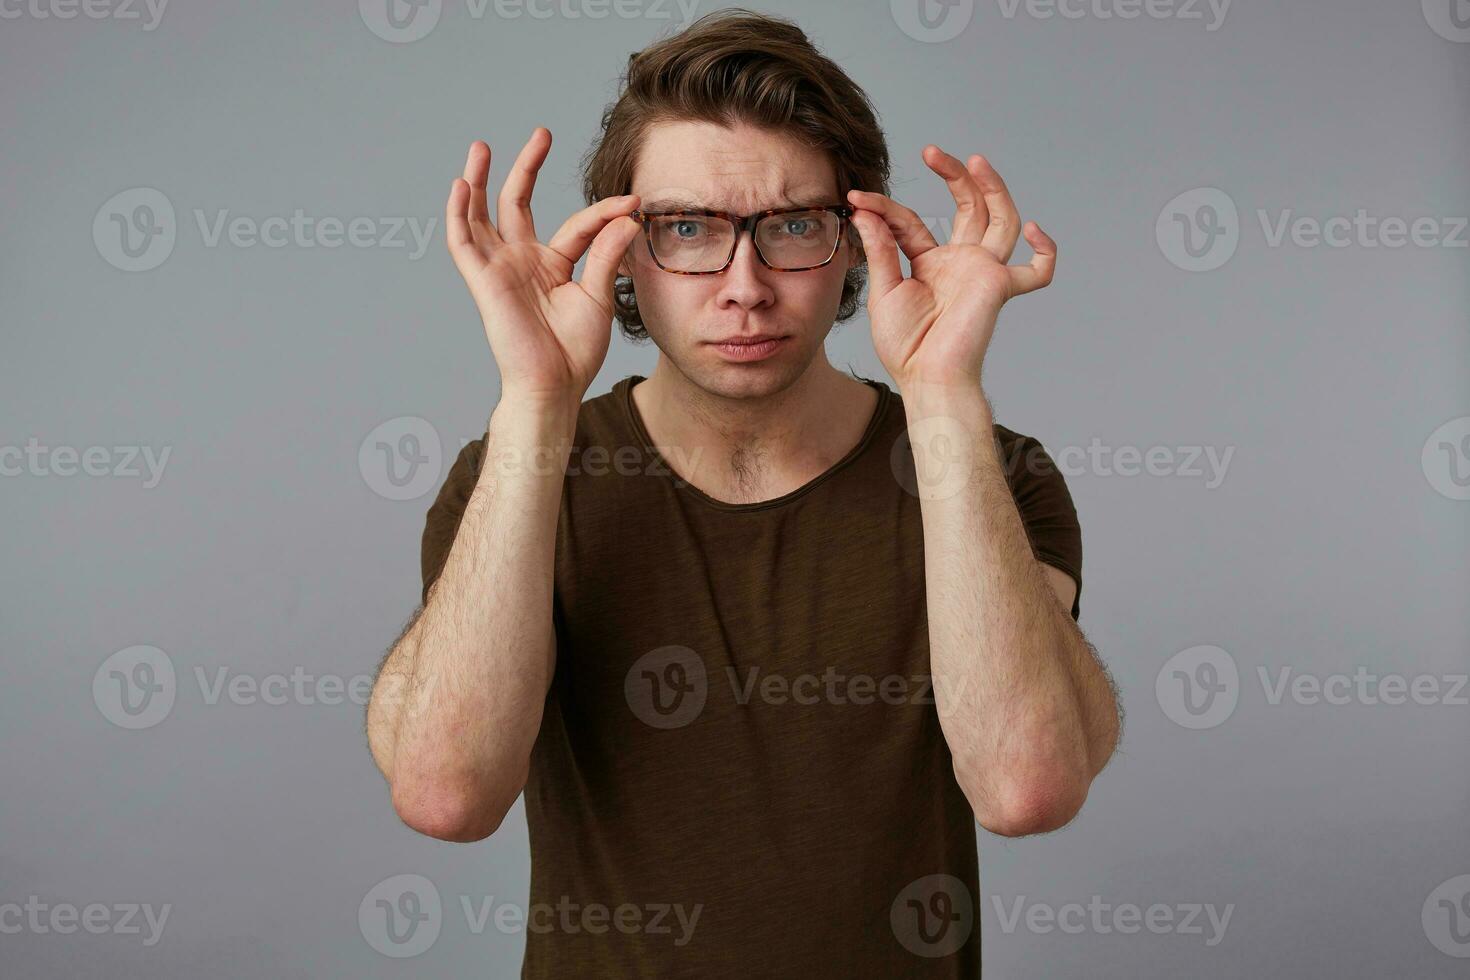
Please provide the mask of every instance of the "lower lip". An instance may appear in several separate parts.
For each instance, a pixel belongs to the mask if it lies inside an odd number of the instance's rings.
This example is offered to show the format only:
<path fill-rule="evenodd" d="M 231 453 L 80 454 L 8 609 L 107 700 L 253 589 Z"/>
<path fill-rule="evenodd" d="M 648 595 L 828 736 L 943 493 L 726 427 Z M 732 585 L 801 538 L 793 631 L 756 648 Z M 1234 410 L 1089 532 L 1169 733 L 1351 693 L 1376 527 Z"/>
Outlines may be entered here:
<path fill-rule="evenodd" d="M 744 362 L 756 361 L 764 359 L 775 353 L 785 342 L 787 338 L 776 339 L 750 344 L 715 344 L 711 345 L 729 360 Z"/>

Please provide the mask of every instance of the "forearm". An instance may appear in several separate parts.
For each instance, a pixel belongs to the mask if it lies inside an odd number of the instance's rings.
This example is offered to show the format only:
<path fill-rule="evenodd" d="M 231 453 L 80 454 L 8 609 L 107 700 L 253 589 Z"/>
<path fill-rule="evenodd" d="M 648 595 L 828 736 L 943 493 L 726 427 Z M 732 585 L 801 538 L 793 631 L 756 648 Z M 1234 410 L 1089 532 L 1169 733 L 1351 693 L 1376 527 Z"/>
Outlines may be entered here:
<path fill-rule="evenodd" d="M 368 718 L 371 751 L 392 787 L 395 808 L 411 825 L 435 836 L 452 836 L 457 828 L 475 840 L 493 830 L 521 790 L 555 664 L 554 632 L 551 619 L 555 533 L 566 464 L 577 413 L 572 406 L 538 407 L 507 399 L 497 407 L 489 423 L 484 462 L 442 571 L 419 615 L 387 657 L 374 688 Z M 481 814 L 489 829 L 476 823 Z"/>
<path fill-rule="evenodd" d="M 1106 760 L 1116 736 L 1116 716 L 1111 687 L 1086 642 L 1059 603 L 1033 553 L 995 444 L 990 407 L 978 385 L 904 392 L 917 474 L 937 474 L 948 462 L 949 477 L 920 487 L 931 658 L 937 709 L 959 780 L 983 825 L 1001 832 L 1033 832 L 1066 822 L 1080 806 L 1091 779 Z"/>

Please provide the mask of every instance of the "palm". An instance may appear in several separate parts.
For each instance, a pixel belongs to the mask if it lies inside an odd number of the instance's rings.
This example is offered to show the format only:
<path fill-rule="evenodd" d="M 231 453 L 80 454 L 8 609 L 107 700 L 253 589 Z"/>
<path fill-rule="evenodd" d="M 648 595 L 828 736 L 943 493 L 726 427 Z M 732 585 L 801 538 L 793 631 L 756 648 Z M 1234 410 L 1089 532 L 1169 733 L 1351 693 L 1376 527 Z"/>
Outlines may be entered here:
<path fill-rule="evenodd" d="M 852 219 L 862 238 L 870 275 L 868 307 L 875 349 L 882 363 L 901 388 L 911 384 L 978 385 L 982 365 L 1001 306 L 1012 297 L 1048 285 L 1055 268 L 1056 244 L 1032 222 L 1024 227 L 1026 239 L 1036 253 L 1028 266 L 1007 265 L 1023 229 L 1004 183 L 983 157 L 976 155 L 966 164 L 934 147 L 925 147 L 925 162 L 949 184 L 957 206 L 951 242 L 940 246 L 916 213 L 882 194 L 853 190 L 848 199 L 857 209 Z M 910 277 L 904 277 L 897 258 L 900 248 L 910 261 Z"/>
<path fill-rule="evenodd" d="M 483 318 L 488 341 L 506 387 L 532 391 L 569 389 L 580 383 L 584 389 L 600 368 L 609 346 L 611 308 L 588 294 L 581 283 L 572 280 L 573 263 L 541 243 L 506 244 L 487 257 L 483 266 L 467 283 Z"/>
<path fill-rule="evenodd" d="M 911 276 L 869 304 L 875 350 L 892 377 L 937 377 L 946 366 L 979 363 L 993 331 L 991 313 L 1005 301 L 1009 284 L 1005 266 L 981 246 L 951 243 L 922 253 L 911 265 Z"/>
<path fill-rule="evenodd" d="M 446 209 L 446 231 L 450 252 L 476 303 L 501 377 L 503 390 L 525 395 L 581 397 L 600 368 L 609 347 L 613 288 L 618 262 L 639 226 L 626 216 L 638 203 L 632 195 L 605 199 L 571 216 L 546 244 L 537 240 L 530 204 L 536 174 L 550 147 L 550 132 L 538 127 L 514 163 L 497 202 L 498 225 L 490 221 L 485 191 L 490 161 L 489 147 L 478 141 L 471 146 L 463 177 L 454 182 Z M 581 281 L 572 280 L 575 263 L 585 252 L 589 255 Z"/>

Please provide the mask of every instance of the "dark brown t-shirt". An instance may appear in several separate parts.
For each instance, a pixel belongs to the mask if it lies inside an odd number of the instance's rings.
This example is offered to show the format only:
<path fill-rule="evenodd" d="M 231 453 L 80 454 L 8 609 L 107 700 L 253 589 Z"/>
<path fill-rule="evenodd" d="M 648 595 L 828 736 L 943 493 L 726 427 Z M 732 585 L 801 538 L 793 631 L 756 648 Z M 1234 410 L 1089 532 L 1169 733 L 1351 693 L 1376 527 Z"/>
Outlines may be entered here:
<path fill-rule="evenodd" d="M 793 492 L 759 503 L 721 503 L 683 481 L 651 442 L 631 396 L 636 374 L 581 405 L 558 520 L 553 611 L 558 659 L 524 793 L 533 861 L 523 978 L 979 977 L 980 904 L 974 815 L 956 781 L 930 689 L 921 514 L 900 395 L 879 380 L 877 408 L 858 445 L 827 471 Z M 1065 570 L 1080 586 L 1081 532 L 1064 479 L 1036 440 L 995 425 L 1011 488 L 1037 558 Z M 483 437 L 464 446 L 427 517 L 422 552 L 424 597 L 442 569 L 485 454 Z"/>

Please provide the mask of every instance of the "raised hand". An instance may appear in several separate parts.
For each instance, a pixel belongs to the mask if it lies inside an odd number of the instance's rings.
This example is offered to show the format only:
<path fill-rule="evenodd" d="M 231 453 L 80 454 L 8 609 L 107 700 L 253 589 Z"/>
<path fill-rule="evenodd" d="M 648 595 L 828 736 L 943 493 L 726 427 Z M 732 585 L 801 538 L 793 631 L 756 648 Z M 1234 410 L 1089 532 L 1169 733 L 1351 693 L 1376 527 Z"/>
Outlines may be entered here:
<path fill-rule="evenodd" d="M 614 282 L 619 261 L 640 227 L 628 214 L 639 205 L 637 195 L 607 198 L 572 215 L 545 245 L 537 239 L 530 205 L 536 177 L 550 149 L 551 131 L 538 126 L 520 152 L 497 197 L 497 225 L 489 218 L 486 188 L 492 152 L 483 140 L 471 144 L 462 177 L 453 181 L 446 208 L 446 233 L 450 253 L 478 308 L 501 377 L 503 397 L 542 398 L 579 401 L 600 368 L 609 348 Z M 585 251 L 588 255 L 581 281 L 572 281 L 573 268 Z"/>
<path fill-rule="evenodd" d="M 861 237 L 869 270 L 868 307 L 876 353 L 901 390 L 915 385 L 978 386 L 983 360 L 1001 307 L 1009 298 L 1049 285 L 1055 268 L 1057 244 L 1032 221 L 1023 226 L 1005 183 L 982 155 L 973 155 L 966 164 L 931 144 L 923 150 L 925 163 L 947 183 L 957 206 L 950 242 L 941 246 L 915 212 L 882 194 L 853 190 L 847 198 L 857 210 L 852 219 Z M 1029 265 L 1007 265 L 1022 232 L 1035 253 Z M 910 262 L 911 278 L 903 278 L 898 256 L 900 247 Z"/>

